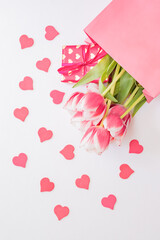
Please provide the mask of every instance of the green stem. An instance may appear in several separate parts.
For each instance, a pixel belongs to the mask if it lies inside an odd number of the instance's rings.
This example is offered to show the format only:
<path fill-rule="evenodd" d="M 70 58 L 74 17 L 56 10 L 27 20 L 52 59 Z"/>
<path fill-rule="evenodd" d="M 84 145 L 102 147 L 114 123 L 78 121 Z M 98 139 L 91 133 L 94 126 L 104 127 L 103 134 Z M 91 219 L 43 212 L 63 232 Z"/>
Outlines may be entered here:
<path fill-rule="evenodd" d="M 126 102 L 125 101 L 124 107 L 128 107 L 127 106 L 131 101 L 139 89 L 139 86 L 137 86 L 132 93 Z"/>
<path fill-rule="evenodd" d="M 111 92 L 112 96 L 114 93 L 116 82 L 115 80 L 118 75 L 120 69 L 120 65 L 118 63 L 117 65 L 113 79 L 114 84 L 113 85 L 111 88 L 110 94 Z M 110 101 L 111 101 L 111 100 L 110 99 Z"/>
<path fill-rule="evenodd" d="M 108 91 L 109 93 L 109 91 L 112 87 L 119 79 L 124 73 L 125 71 L 123 68 L 120 73 L 115 77 L 107 88 L 102 94 L 102 96 L 105 96 Z M 120 64 L 116 65 L 119 66 L 119 65 Z"/>
<path fill-rule="evenodd" d="M 113 84 L 110 92 L 113 96 L 114 93 L 116 82 L 115 80 L 118 75 L 118 73 L 120 69 L 120 66 L 121 65 L 117 64 L 115 72 L 113 79 L 114 84 Z M 105 114 L 100 124 L 100 126 L 103 126 L 103 122 L 107 115 L 112 101 L 107 99 L 108 100 L 107 109 Z M 106 99 L 105 100 L 107 103 Z"/>
<path fill-rule="evenodd" d="M 122 119 L 135 107 L 143 98 L 144 97 L 145 97 L 143 93 L 142 93 L 138 99 L 130 106 L 120 118 Z"/>

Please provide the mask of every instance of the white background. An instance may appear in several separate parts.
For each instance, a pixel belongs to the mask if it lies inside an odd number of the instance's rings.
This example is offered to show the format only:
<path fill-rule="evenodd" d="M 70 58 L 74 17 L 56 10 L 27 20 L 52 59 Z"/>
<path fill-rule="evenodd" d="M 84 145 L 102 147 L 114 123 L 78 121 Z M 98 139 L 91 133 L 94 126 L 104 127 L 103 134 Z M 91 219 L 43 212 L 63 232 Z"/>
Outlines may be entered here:
<path fill-rule="evenodd" d="M 82 29 L 110 2 L 106 0 L 95 1 L 91 0 L 44 0 L 26 0 L 0 1 L 0 121 L 0 240 L 7 240 L 98 240 L 148 240 L 152 239 L 159 240 L 160 236 L 159 218 L 160 214 L 160 189 L 159 185 L 160 179 L 160 129 L 159 125 L 160 113 L 160 98 L 155 99 L 152 103 L 144 105 L 133 120 L 121 147 L 111 146 L 103 155 L 98 156 L 94 153 L 88 153 L 83 149 L 79 149 L 79 143 L 82 134 L 70 124 L 70 115 L 63 109 L 63 105 L 54 105 L 49 95 L 52 90 L 71 91 L 71 87 L 60 82 L 60 77 L 56 70 L 61 66 L 61 49 L 63 44 L 79 44 L 84 43 L 85 35 Z M 91 181 L 89 190 L 79 189 L 75 186 L 75 179 L 83 174 L 89 174 Z M 136 137 L 144 147 L 144 151 L 141 155 L 129 154 L 129 141 Z M 55 183 L 55 189 L 49 193 L 40 193 L 40 179 L 46 176 Z M 52 209 L 58 204 L 69 206 L 70 214 L 59 222 Z M 52 130 L 54 135 L 52 139 L 41 144 L 36 131 L 41 127 L 45 127 Z M 25 169 L 12 165 L 12 158 L 21 152 L 27 153 L 28 161 Z M 20 50 L 19 38 L 23 33 L 34 38 L 35 43 L 33 47 L 24 50 Z M 67 144 L 73 144 L 75 148 L 75 158 L 70 161 L 65 160 L 59 152 Z M 129 179 L 124 180 L 119 177 L 119 166 L 123 163 L 127 163 L 135 172 Z M 40 71 L 35 67 L 36 61 L 48 56 L 52 63 L 48 73 Z M 25 76 L 32 76 L 34 83 L 34 91 L 22 91 L 18 86 Z M 24 123 L 13 116 L 13 110 L 23 106 L 29 107 L 29 114 Z M 117 202 L 113 211 L 102 206 L 101 199 L 113 193 L 117 198 Z M 53 25 L 61 34 L 52 41 L 48 41 L 44 38 L 46 25 Z"/>

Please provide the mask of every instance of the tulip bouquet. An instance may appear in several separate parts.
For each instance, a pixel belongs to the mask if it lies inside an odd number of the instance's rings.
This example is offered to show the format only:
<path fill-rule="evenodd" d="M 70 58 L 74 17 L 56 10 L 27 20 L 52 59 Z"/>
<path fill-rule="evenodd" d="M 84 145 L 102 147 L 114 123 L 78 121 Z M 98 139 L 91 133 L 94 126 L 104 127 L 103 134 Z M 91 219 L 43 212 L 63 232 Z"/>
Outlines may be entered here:
<path fill-rule="evenodd" d="M 71 95 L 65 104 L 65 108 L 72 114 L 71 122 L 83 132 L 83 136 L 80 145 L 85 147 L 88 150 L 94 150 L 100 155 L 108 146 L 111 142 L 115 141 L 119 145 L 120 145 L 124 136 L 126 135 L 127 129 L 132 118 L 146 101 L 146 99 L 143 93 L 143 87 L 111 57 L 107 54 L 82 78 L 72 87 L 77 87 L 86 83 L 86 93 L 80 92 L 76 92 Z M 99 79 L 99 84 L 90 83 L 97 78 Z"/>

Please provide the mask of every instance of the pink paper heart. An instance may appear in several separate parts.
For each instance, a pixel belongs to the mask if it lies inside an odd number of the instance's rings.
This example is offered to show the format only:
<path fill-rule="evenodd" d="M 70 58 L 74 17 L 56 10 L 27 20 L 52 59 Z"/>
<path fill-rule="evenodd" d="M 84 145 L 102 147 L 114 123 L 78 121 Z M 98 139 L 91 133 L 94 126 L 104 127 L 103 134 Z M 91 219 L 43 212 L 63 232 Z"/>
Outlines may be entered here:
<path fill-rule="evenodd" d="M 48 72 L 49 68 L 51 64 L 51 63 L 50 59 L 46 58 L 43 59 L 38 61 L 37 60 L 36 66 L 38 69 L 43 71 Z"/>
<path fill-rule="evenodd" d="M 56 207 L 55 205 L 54 212 L 57 217 L 59 221 L 60 220 L 67 216 L 69 213 L 69 208 L 65 206 L 64 207 L 60 205 L 57 205 Z"/>
<path fill-rule="evenodd" d="M 74 157 L 74 151 L 75 149 L 73 145 L 66 145 L 60 152 L 64 157 L 64 158 L 68 160 L 72 160 Z"/>
<path fill-rule="evenodd" d="M 43 142 L 52 138 L 53 134 L 54 133 L 50 130 L 47 130 L 47 129 L 43 127 L 38 130 L 38 134 L 40 139 L 40 142 Z"/>
<path fill-rule="evenodd" d="M 130 177 L 130 175 L 134 173 L 134 171 L 129 167 L 130 166 L 126 164 L 122 164 L 120 167 L 120 171 L 121 171 L 119 174 L 119 175 L 122 179 L 126 179 Z"/>
<path fill-rule="evenodd" d="M 46 40 L 53 40 L 58 34 L 59 36 L 59 32 L 52 26 L 47 26 L 45 29 L 46 33 L 45 36 Z"/>
<path fill-rule="evenodd" d="M 63 98 L 65 94 L 64 92 L 61 92 L 57 90 L 53 90 L 52 92 L 51 90 L 50 96 L 53 100 L 53 103 L 58 104 L 60 104 L 63 100 Z"/>
<path fill-rule="evenodd" d="M 139 144 L 139 141 L 135 139 L 131 141 L 130 140 L 129 147 L 129 153 L 134 153 L 139 154 L 143 152 L 143 146 Z"/>
<path fill-rule="evenodd" d="M 43 192 L 47 192 L 45 191 L 49 192 L 53 190 L 55 185 L 53 184 L 55 183 L 51 182 L 48 178 L 43 178 L 42 180 L 41 178 L 40 184 L 41 190 L 39 191 Z"/>
<path fill-rule="evenodd" d="M 21 107 L 23 108 L 16 108 L 14 111 L 14 116 L 22 121 L 26 121 L 25 120 L 29 113 L 29 110 L 25 107 Z"/>
<path fill-rule="evenodd" d="M 103 206 L 104 207 L 109 208 L 113 210 L 114 208 L 114 206 L 117 200 L 115 196 L 114 195 L 110 195 L 107 197 L 102 198 L 101 202 Z"/>
<path fill-rule="evenodd" d="M 12 161 L 15 166 L 19 166 L 25 168 L 26 166 L 27 159 L 28 159 L 26 154 L 25 153 L 21 153 L 17 156 L 13 157 Z"/>
<path fill-rule="evenodd" d="M 34 40 L 31 38 L 30 38 L 26 35 L 22 35 L 19 39 L 21 45 L 21 49 L 24 49 L 30 47 L 34 44 Z"/>
<path fill-rule="evenodd" d="M 19 82 L 19 87 L 23 90 L 33 90 L 33 79 L 31 77 L 25 76 L 27 77 L 24 77 L 23 81 Z"/>
<path fill-rule="evenodd" d="M 89 189 L 89 187 L 90 179 L 88 175 L 82 175 L 81 178 L 77 178 L 75 182 L 76 186 L 80 188 Z"/>

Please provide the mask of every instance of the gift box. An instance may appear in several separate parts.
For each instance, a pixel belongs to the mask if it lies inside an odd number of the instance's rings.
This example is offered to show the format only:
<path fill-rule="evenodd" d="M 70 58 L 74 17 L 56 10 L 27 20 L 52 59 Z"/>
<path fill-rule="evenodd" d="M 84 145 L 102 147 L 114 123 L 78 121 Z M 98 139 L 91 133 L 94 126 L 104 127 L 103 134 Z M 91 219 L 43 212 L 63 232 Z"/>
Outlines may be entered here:
<path fill-rule="evenodd" d="M 75 45 L 63 46 L 62 51 L 62 67 L 58 69 L 58 73 L 62 74 L 62 82 L 68 82 L 75 83 L 79 81 L 88 71 L 98 63 L 98 61 L 106 55 L 106 52 L 100 48 L 97 44 L 89 44 L 87 45 Z M 93 81 L 97 83 L 98 80 Z"/>
<path fill-rule="evenodd" d="M 148 101 L 160 94 L 160 63 L 159 59 L 160 53 L 160 30 L 158 32 L 160 20 L 160 0 L 154 0 L 150 1 L 148 0 L 113 0 L 84 30 L 88 36 L 101 47 L 127 71 L 131 75 L 145 88 L 144 93 L 146 96 Z"/>

